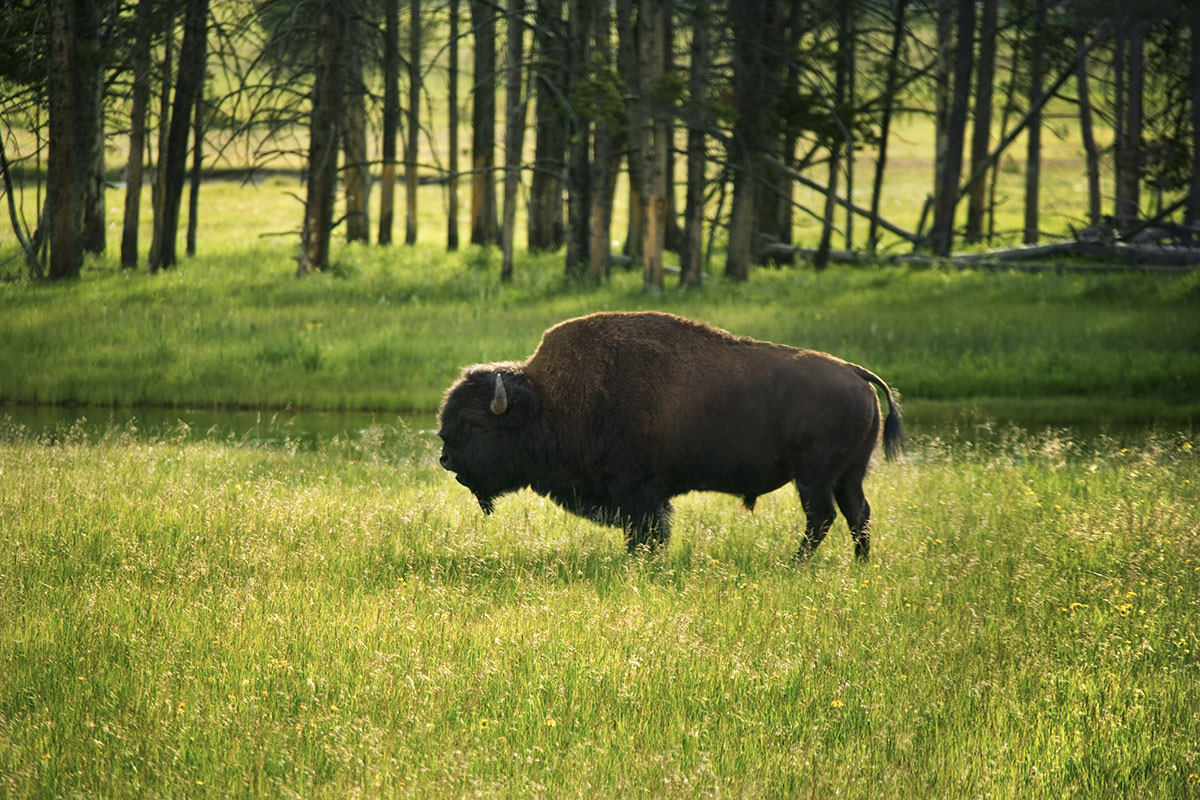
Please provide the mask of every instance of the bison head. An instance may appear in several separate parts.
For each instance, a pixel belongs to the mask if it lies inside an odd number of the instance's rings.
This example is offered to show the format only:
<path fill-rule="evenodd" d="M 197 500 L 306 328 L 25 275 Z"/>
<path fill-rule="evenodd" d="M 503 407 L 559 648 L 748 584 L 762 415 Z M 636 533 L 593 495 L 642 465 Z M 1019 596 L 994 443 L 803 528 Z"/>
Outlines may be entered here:
<path fill-rule="evenodd" d="M 439 464 L 456 475 L 456 479 L 474 493 L 484 513 L 491 513 L 495 498 L 528 485 L 528 434 L 540 407 L 538 396 L 518 366 L 493 364 L 466 368 L 461 379 L 446 392 L 439 415 L 439 437 L 444 441 Z"/>

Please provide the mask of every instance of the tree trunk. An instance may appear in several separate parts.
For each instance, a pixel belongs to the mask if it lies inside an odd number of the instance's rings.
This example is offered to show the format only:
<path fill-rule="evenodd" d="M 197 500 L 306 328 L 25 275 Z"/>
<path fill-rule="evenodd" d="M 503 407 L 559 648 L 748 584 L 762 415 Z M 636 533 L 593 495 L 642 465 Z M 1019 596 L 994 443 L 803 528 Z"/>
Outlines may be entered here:
<path fill-rule="evenodd" d="M 341 92 L 343 128 L 342 143 L 344 162 L 344 180 L 346 235 L 347 241 L 369 242 L 370 230 L 369 213 L 370 171 L 368 162 L 365 99 L 366 88 L 363 79 L 363 65 L 361 51 L 366 44 L 365 26 L 358 0 L 346 0 L 344 5 L 347 42 L 344 84 Z"/>
<path fill-rule="evenodd" d="M 842 0 L 848 12 L 847 27 L 847 78 L 845 110 L 841 116 L 846 136 L 845 149 L 846 199 L 852 202 L 854 193 L 855 161 L 854 134 L 855 130 L 855 117 L 857 102 L 857 87 L 856 83 L 857 67 L 856 59 L 857 39 L 856 25 L 858 10 L 852 0 Z M 847 250 L 853 250 L 853 227 L 854 213 L 848 206 L 845 210 L 845 246 Z"/>
<path fill-rule="evenodd" d="M 781 243 L 792 244 L 794 235 L 794 189 L 796 181 L 792 175 L 797 162 L 796 152 L 800 132 L 795 124 L 787 126 L 782 138 L 782 161 L 784 169 L 775 171 L 778 194 L 776 201 L 776 216 L 771 228 Z M 801 51 L 801 41 L 805 32 L 807 4 L 799 0 L 788 0 L 784 5 L 789 6 L 785 42 L 783 72 L 784 98 L 797 97 L 800 92 L 804 55 Z"/>
<path fill-rule="evenodd" d="M 158 267 L 168 268 L 176 264 L 176 242 L 185 171 L 188 137 L 191 126 L 193 105 L 204 80 L 207 25 L 208 0 L 187 0 L 185 8 L 184 30 L 166 153 L 166 180 L 163 199 L 162 245 Z"/>
<path fill-rule="evenodd" d="M 1125 80 L 1118 90 L 1124 101 L 1118 128 L 1115 157 L 1116 175 L 1114 215 L 1118 228 L 1126 227 L 1138 218 L 1140 205 L 1140 184 L 1144 65 L 1143 52 L 1145 30 L 1142 21 L 1131 21 L 1127 29 L 1127 41 Z"/>
<path fill-rule="evenodd" d="M 878 215 L 881 199 L 883 182 L 886 166 L 891 121 L 896 99 L 900 60 L 904 34 L 907 28 L 906 19 L 907 0 L 898 0 L 894 10 L 895 16 L 886 70 L 886 86 L 883 101 L 884 105 L 881 116 L 879 148 L 875 167 L 870 210 L 871 214 L 868 233 L 868 249 L 873 252 L 878 248 Z"/>
<path fill-rule="evenodd" d="M 533 252 L 557 250 L 564 243 L 563 204 L 562 200 L 565 160 L 567 120 L 563 100 L 567 54 L 564 25 L 562 17 L 563 0 L 537 0 L 537 25 L 535 31 L 538 55 L 536 70 L 536 119 L 534 168 L 531 180 L 528 215 L 528 247 Z"/>
<path fill-rule="evenodd" d="M 969 105 L 973 56 L 973 44 L 975 13 L 975 0 L 959 0 L 957 11 L 954 71 L 954 86 L 946 132 L 944 161 L 941 176 L 942 182 L 935 197 L 934 221 L 932 229 L 932 242 L 935 255 L 948 256 L 952 246 L 956 207 L 959 196 L 958 186 L 961 175 L 966 123 Z"/>
<path fill-rule="evenodd" d="M 990 242 L 995 236 L 996 210 L 996 198 L 999 170 L 995 162 L 998 158 L 997 154 L 1004 142 L 1009 141 L 1013 134 L 1009 129 L 1009 122 L 1013 114 L 1017 113 L 1018 77 L 1023 47 L 1023 27 L 1017 27 L 1010 49 L 1009 74 L 1000 119 L 999 137 L 1001 144 L 977 170 L 986 169 L 988 172 L 980 172 L 981 176 L 986 175 L 988 184 L 988 199 L 986 203 L 988 221 L 987 225 L 986 238 Z"/>
<path fill-rule="evenodd" d="M 524 0 L 508 0 L 507 9 L 506 61 L 505 84 L 505 155 L 503 193 L 502 258 L 501 282 L 511 282 L 513 274 L 513 258 L 517 197 L 520 178 L 526 109 L 522 95 L 522 61 L 524 50 L 523 40 L 525 27 L 521 12 Z"/>
<path fill-rule="evenodd" d="M 580 282 L 588 276 L 588 258 L 590 247 L 588 227 L 592 192 L 589 152 L 590 117 L 585 108 L 577 108 L 574 117 L 574 124 L 567 148 L 568 171 L 566 248 L 564 268 L 566 279 Z M 568 0 L 568 51 L 571 55 L 567 71 L 569 97 L 573 94 L 586 80 L 593 18 L 593 6 L 590 0 Z"/>
<path fill-rule="evenodd" d="M 193 142 L 188 205 L 188 224 L 186 232 L 185 251 L 188 256 L 195 256 L 196 244 L 198 220 L 198 204 L 203 158 L 203 142 L 204 136 L 203 117 L 204 105 L 202 81 L 193 110 Z"/>
<path fill-rule="evenodd" d="M 301 276 L 328 269 L 338 149 L 338 117 L 342 107 L 341 94 L 345 84 L 342 68 L 344 64 L 347 32 L 345 13 L 339 2 L 325 0 L 322 4 L 320 30 L 310 123 L 310 139 L 307 166 L 305 216 L 297 275 Z"/>
<path fill-rule="evenodd" d="M 448 165 L 448 196 L 447 249 L 451 251 L 457 250 L 459 244 L 458 227 L 459 203 L 459 184 L 458 137 L 459 117 L 458 94 L 459 70 L 459 0 L 449 0 L 449 25 L 450 39 L 448 53 L 449 60 L 448 121 L 449 152 Z"/>
<path fill-rule="evenodd" d="M 411 245 L 416 244 L 418 233 L 418 180 L 420 117 L 419 113 L 421 85 L 420 61 L 421 57 L 422 37 L 419 0 L 410 0 L 409 61 L 408 67 L 409 85 L 407 132 L 405 151 L 406 195 L 406 244 Z"/>
<path fill-rule="evenodd" d="M 1031 42 L 1030 86 L 1029 99 L 1031 112 L 1027 135 L 1027 149 L 1025 179 L 1025 223 L 1023 240 L 1026 245 L 1038 242 L 1040 212 L 1039 208 L 1041 133 L 1041 111 L 1037 104 L 1043 92 L 1044 54 L 1043 49 L 1046 45 L 1046 0 L 1034 0 L 1034 25 Z"/>
<path fill-rule="evenodd" d="M 730 0 L 729 13 L 733 34 L 733 99 L 736 115 L 733 134 L 728 144 L 728 160 L 734 172 L 733 192 L 725 274 L 727 278 L 739 282 L 747 280 L 754 253 L 755 228 L 759 190 L 757 178 L 765 133 L 765 75 L 761 45 L 769 16 L 769 0 Z"/>
<path fill-rule="evenodd" d="M 680 283 L 687 286 L 699 286 L 702 279 L 703 249 L 703 231 L 706 173 L 706 152 L 705 129 L 707 122 L 705 111 L 709 45 L 708 0 L 696 0 L 691 17 L 692 34 L 690 51 L 691 61 L 689 75 L 690 114 L 687 141 L 687 165 L 685 221 L 683 244 L 680 254 L 681 270 Z"/>
<path fill-rule="evenodd" d="M 640 109 L 636 102 L 638 79 L 638 63 L 635 30 L 636 18 L 634 12 L 634 0 L 615 0 L 616 26 L 618 33 L 617 71 L 628 114 L 627 123 L 619 127 L 614 136 L 614 152 L 625 153 L 626 159 L 629 197 L 626 236 L 623 248 L 624 254 L 630 257 L 631 263 L 638 264 L 642 262 L 641 248 L 643 244 L 643 236 L 641 228 L 644 218 L 641 208 L 641 197 L 637 189 L 640 184 L 641 154 L 642 145 L 638 138 L 642 129 L 637 119 Z"/>
<path fill-rule="evenodd" d="M 839 15 L 837 35 L 837 55 L 832 115 L 837 128 L 833 141 L 829 143 L 828 186 L 825 196 L 822 231 L 813 266 L 819 270 L 827 267 L 833 231 L 837 197 L 841 156 L 848 130 L 841 118 L 846 106 L 846 92 L 853 66 L 850 56 L 853 13 L 852 4 L 844 1 L 839 7 Z M 848 151 L 847 157 L 853 157 Z"/>
<path fill-rule="evenodd" d="M 1187 21 L 1191 35 L 1190 64 L 1191 68 L 1190 97 L 1192 132 L 1192 153 L 1190 183 L 1185 218 L 1186 224 L 1193 227 L 1200 225 L 1200 3 L 1193 3 L 1189 5 Z"/>
<path fill-rule="evenodd" d="M 138 238 L 140 215 L 140 203 L 143 186 L 143 163 L 145 147 L 146 121 L 146 111 L 149 103 L 150 83 L 151 14 L 152 0 L 139 0 L 135 20 L 136 39 L 131 60 L 132 97 L 130 115 L 129 156 L 125 172 L 126 190 L 120 259 L 123 268 L 136 269 L 138 260 Z"/>
<path fill-rule="evenodd" d="M 981 7 L 981 24 L 970 164 L 972 179 L 968 188 L 968 212 L 966 240 L 971 243 L 979 243 L 983 237 L 986 206 L 986 170 L 980 172 L 980 167 L 987 157 L 989 149 L 995 78 L 996 44 L 998 13 L 998 0 L 983 0 Z"/>
<path fill-rule="evenodd" d="M 682 237 L 675 193 L 675 160 L 674 156 L 675 122 L 671 107 L 672 102 L 670 98 L 664 98 L 664 104 L 661 109 L 661 117 L 660 124 L 665 126 L 662 132 L 665 140 L 665 152 L 663 164 L 663 193 L 664 201 L 663 220 L 664 228 L 663 232 L 664 250 L 678 252 L 681 246 Z M 678 68 L 674 59 L 672 14 L 671 10 L 676 0 L 666 0 L 664 9 L 661 15 L 661 38 L 663 59 L 661 76 L 675 75 Z"/>
<path fill-rule="evenodd" d="M 100 55 L 104 50 L 101 32 L 102 15 L 98 0 L 83 0 L 75 3 L 76 15 L 76 39 L 79 47 L 75 73 L 72 77 L 75 82 L 76 145 L 83 157 L 81 181 L 82 225 L 81 234 L 83 250 L 89 253 L 101 253 L 105 251 L 107 234 L 105 192 L 106 188 L 104 150 L 104 70 Z"/>
<path fill-rule="evenodd" d="M 396 165 L 396 141 L 399 124 L 399 29 L 398 25 L 399 9 L 399 0 L 384 0 L 383 7 L 384 26 L 382 60 L 382 76 L 384 93 L 382 119 L 382 159 L 380 213 L 377 241 L 380 245 L 390 244 L 392 240 L 395 208 Z"/>
<path fill-rule="evenodd" d="M 616 173 L 612 131 L 622 120 L 610 112 L 597 118 L 593 132 L 593 149 L 591 163 L 591 207 L 589 227 L 590 238 L 588 259 L 590 263 L 594 280 L 598 284 L 608 279 L 611 254 L 611 225 Z M 613 55 L 610 41 L 611 33 L 611 19 L 607 1 L 597 3 L 593 37 L 594 61 L 606 80 L 611 74 Z"/>
<path fill-rule="evenodd" d="M 163 58 L 159 68 L 160 89 L 155 168 L 152 180 L 152 238 L 148 256 L 148 263 L 151 273 L 160 267 L 164 237 L 166 172 L 170 122 L 170 105 L 175 39 L 173 14 L 167 12 L 163 25 L 164 43 Z"/>
<path fill-rule="evenodd" d="M 1077 88 L 1081 138 L 1085 153 L 1088 193 L 1088 213 L 1089 225 L 1100 224 L 1102 211 L 1101 202 L 1099 153 L 1094 136 L 1089 85 L 1088 61 L 1084 48 L 1084 40 L 1082 34 L 1076 38 L 1077 65 Z"/>
<path fill-rule="evenodd" d="M 657 94 L 665 61 L 666 33 L 666 0 L 643 0 L 639 4 L 637 25 L 639 76 L 639 99 L 643 107 L 640 117 L 643 126 L 640 186 L 643 243 L 642 250 L 643 287 L 654 293 L 663 289 L 663 256 L 666 220 L 665 177 L 666 160 L 669 154 L 667 116 L 664 109 L 668 103 Z"/>
<path fill-rule="evenodd" d="M 491 246 L 499 241 L 494 180 L 495 156 L 495 6 L 486 0 L 470 0 L 474 38 L 473 137 L 472 142 L 473 160 L 471 206 L 471 243 Z"/>
<path fill-rule="evenodd" d="M 953 17 L 955 0 L 936 0 L 936 11 L 935 116 L 935 152 L 933 194 L 935 204 L 940 188 L 945 185 L 944 174 L 949 148 L 947 137 L 949 121 L 953 51 Z"/>
<path fill-rule="evenodd" d="M 50 255 L 48 277 L 52 280 L 77 278 L 81 272 L 82 254 L 80 234 L 82 218 L 79 202 L 79 176 L 83 170 L 82 157 L 75 145 L 76 114 L 77 22 L 73 0 L 51 0 L 50 9 L 49 66 L 49 85 L 55 91 L 48 91 L 49 113 L 49 147 L 47 197 Z"/>
<path fill-rule="evenodd" d="M 790 205 L 786 176 L 777 163 L 783 163 L 785 133 L 774 129 L 769 131 L 763 128 L 758 146 L 765 158 L 753 157 L 757 196 L 755 203 L 755 237 L 761 234 L 779 240 L 784 239 L 782 209 Z M 761 81 L 768 86 L 785 86 L 793 92 L 795 87 L 788 86 L 789 72 L 785 56 L 788 51 L 788 32 L 784 23 L 788 20 L 782 13 L 787 3 L 782 0 L 768 0 L 766 12 L 774 23 L 762 25 L 762 38 L 758 44 L 761 54 Z M 778 102 L 775 97 L 769 99 L 764 95 L 762 100 L 769 105 Z"/>

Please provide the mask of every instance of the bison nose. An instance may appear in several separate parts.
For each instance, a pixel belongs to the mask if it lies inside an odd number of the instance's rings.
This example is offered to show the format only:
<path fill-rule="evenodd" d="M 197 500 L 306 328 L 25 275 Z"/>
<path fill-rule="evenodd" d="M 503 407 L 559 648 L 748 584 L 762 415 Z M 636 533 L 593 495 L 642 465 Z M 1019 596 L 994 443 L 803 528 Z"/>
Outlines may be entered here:
<path fill-rule="evenodd" d="M 447 470 L 451 470 L 451 459 L 447 454 L 443 452 L 440 457 L 439 462 L 442 467 Z"/>

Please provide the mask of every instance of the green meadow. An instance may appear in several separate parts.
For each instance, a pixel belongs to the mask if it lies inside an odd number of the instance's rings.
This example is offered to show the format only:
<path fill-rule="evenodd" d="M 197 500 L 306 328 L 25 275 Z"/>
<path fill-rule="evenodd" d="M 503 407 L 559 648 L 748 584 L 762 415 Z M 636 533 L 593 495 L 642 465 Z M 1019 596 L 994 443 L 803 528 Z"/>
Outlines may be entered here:
<path fill-rule="evenodd" d="M 499 254 L 479 247 L 444 253 L 437 194 L 427 195 L 420 246 L 337 246 L 331 273 L 295 281 L 294 237 L 266 237 L 299 221 L 288 181 L 205 184 L 199 254 L 166 274 L 124 273 L 115 266 L 116 240 L 69 285 L 0 282 L 0 403 L 0 489 L 0 797 L 796 797 L 1200 797 L 1200 470 L 1193 427 L 1200 407 L 1200 275 L 984 272 L 891 267 L 757 269 L 743 286 L 721 281 L 719 258 L 701 290 L 647 296 L 631 271 L 596 290 L 563 285 L 561 255 L 518 255 L 514 283 L 498 283 Z M 647 307 L 704 319 L 738 333 L 831 352 L 873 369 L 902 394 L 910 438 L 902 461 L 876 464 L 865 487 L 875 513 L 873 561 L 856 565 L 842 520 L 808 564 L 794 563 L 801 513 L 790 488 L 761 499 L 753 516 L 725 495 L 680 497 L 671 545 L 653 557 L 627 557 L 619 532 L 580 520 L 527 492 L 502 500 L 491 518 L 437 464 L 437 441 L 399 417 L 426 419 L 465 363 L 526 357 L 548 325 L 590 311 Z M 317 441 L 267 440 L 177 425 L 22 427 L 18 406 L 65 405 L 98 419 L 108 410 L 370 411 L 382 422 Z"/>
<path fill-rule="evenodd" d="M 879 464 L 868 480 L 876 546 L 869 565 L 854 564 L 848 534 L 840 521 L 810 564 L 794 564 L 799 509 L 790 490 L 765 497 L 751 516 L 725 495 L 692 495 L 679 500 L 675 538 L 657 557 L 627 557 L 619 533 L 580 520 L 527 493 L 507 498 L 489 518 L 436 465 L 436 445 L 404 427 L 381 426 L 313 450 L 112 429 L 100 435 L 64 429 L 43 437 L 7 424 L 0 432 L 0 794 L 9 797 L 396 797 L 509 796 L 1196 797 L 1200 792 L 1200 517 L 1198 452 L 1186 434 L 1141 434 L 1122 440 L 997 427 L 987 444 L 914 436 L 904 461 Z"/>

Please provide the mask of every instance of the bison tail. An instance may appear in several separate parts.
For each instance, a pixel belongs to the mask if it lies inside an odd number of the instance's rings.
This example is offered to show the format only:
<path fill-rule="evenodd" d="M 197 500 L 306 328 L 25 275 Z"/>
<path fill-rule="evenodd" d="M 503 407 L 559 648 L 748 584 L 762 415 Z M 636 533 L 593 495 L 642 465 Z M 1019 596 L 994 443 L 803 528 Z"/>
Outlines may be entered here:
<path fill-rule="evenodd" d="M 897 459 L 900 453 L 903 439 L 903 428 L 899 406 L 889 386 L 880 378 L 866 369 L 853 365 L 857 374 L 865 380 L 881 388 L 885 395 L 888 405 L 888 410 L 883 425 L 883 440 L 886 460 L 893 461 Z"/>

